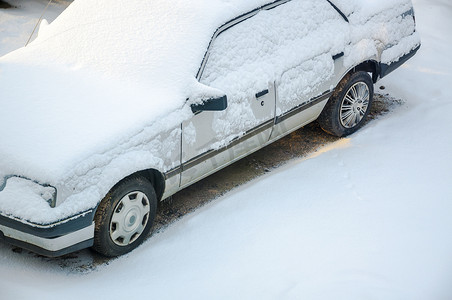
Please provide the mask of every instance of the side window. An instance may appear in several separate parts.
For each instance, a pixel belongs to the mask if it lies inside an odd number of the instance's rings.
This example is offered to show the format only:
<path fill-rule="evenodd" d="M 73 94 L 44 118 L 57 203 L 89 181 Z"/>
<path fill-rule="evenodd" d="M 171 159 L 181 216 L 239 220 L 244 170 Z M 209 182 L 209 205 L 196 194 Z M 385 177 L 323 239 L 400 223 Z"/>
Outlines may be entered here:
<path fill-rule="evenodd" d="M 337 22 L 344 23 L 341 17 L 327 1 L 293 0 L 272 9 L 261 11 L 256 15 L 224 31 L 214 40 L 209 52 L 209 57 L 200 81 L 207 85 L 218 88 L 227 93 L 229 98 L 244 97 L 249 97 L 268 87 L 268 83 L 277 80 L 286 71 L 321 54 L 329 54 L 334 52 L 337 47 L 338 52 L 342 51 L 344 38 L 332 32 Z"/>
<path fill-rule="evenodd" d="M 201 78 L 201 82 L 207 85 L 218 88 L 226 92 L 229 97 L 252 97 L 255 93 L 267 88 L 269 82 L 274 80 L 273 58 L 278 46 L 278 42 L 269 33 L 273 25 L 284 17 L 279 14 L 270 14 L 266 11 L 261 11 L 256 15 L 222 32 L 214 41 L 210 49 L 208 60 Z"/>
<path fill-rule="evenodd" d="M 271 40 L 264 38 L 265 28 L 271 22 L 262 22 L 261 17 L 257 15 L 234 26 L 221 33 L 214 42 L 210 50 L 208 60 L 201 78 L 201 82 L 207 85 L 218 88 L 227 93 L 230 98 L 236 96 L 241 98 L 254 95 L 257 92 L 266 88 L 269 80 L 268 76 L 262 76 L 265 71 L 265 66 L 270 64 L 269 54 L 263 49 L 268 49 L 274 46 Z"/>

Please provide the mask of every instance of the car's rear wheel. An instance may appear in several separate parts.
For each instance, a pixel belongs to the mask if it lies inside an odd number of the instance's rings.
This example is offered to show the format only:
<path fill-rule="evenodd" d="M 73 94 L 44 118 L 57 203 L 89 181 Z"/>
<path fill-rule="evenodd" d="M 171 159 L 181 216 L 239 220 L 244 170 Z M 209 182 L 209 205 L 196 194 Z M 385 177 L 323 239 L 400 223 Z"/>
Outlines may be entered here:
<path fill-rule="evenodd" d="M 156 214 L 157 202 L 157 198 L 154 189 L 149 181 L 141 177 L 131 177 L 117 184 L 106 196 L 100 203 L 95 215 L 95 224 L 94 249 L 101 254 L 105 256 L 112 257 L 122 255 L 131 251 L 141 244 L 148 234 L 151 228 Z"/>
<path fill-rule="evenodd" d="M 363 125 L 368 114 L 373 100 L 373 83 L 369 74 L 361 71 L 352 74 L 348 74 L 339 84 L 318 119 L 318 122 L 324 131 L 336 136 L 341 137 L 349 135 L 357 131 Z"/>

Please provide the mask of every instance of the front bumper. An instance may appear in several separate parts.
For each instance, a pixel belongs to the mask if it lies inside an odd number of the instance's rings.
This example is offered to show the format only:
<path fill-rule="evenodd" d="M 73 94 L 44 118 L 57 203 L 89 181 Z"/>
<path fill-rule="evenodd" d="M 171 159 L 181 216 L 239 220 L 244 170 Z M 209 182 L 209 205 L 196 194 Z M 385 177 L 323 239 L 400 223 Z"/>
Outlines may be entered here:
<path fill-rule="evenodd" d="M 6 216 L 0 215 L 0 239 L 8 243 L 34 252 L 45 256 L 52 257 L 60 256 L 82 249 L 93 246 L 94 229 L 94 225 L 93 221 L 94 211 L 91 210 L 77 216 L 56 223 L 44 225 L 25 223 Z"/>
<path fill-rule="evenodd" d="M 56 194 L 56 189 L 45 186 L 28 179 L 16 176 L 7 176 L 0 184 L 0 239 L 9 243 L 32 251 L 50 257 L 60 256 L 83 248 L 93 246 L 94 226 L 93 222 L 95 209 L 89 209 L 71 214 L 62 214 L 47 200 L 56 198 L 51 194 Z"/>

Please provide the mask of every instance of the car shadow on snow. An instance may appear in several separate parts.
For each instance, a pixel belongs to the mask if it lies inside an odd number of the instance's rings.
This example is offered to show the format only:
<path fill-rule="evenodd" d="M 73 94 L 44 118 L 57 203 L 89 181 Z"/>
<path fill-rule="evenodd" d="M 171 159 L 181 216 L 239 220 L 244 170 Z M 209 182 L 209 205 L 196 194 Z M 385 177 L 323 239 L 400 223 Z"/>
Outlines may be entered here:
<path fill-rule="evenodd" d="M 314 122 L 306 126 L 227 167 L 179 192 L 165 201 L 160 203 L 153 231 L 148 238 L 165 230 L 169 225 L 215 199 L 225 194 L 233 189 L 273 170 L 296 158 L 307 157 L 326 145 L 336 141 L 340 138 L 329 135 L 322 131 L 318 123 Z M 60 269 L 67 273 L 89 273 L 101 266 L 108 265 L 112 259 L 103 257 L 92 250 L 87 249 L 56 258 L 48 258 L 20 248 L 0 243 L 0 256 L 20 260 L 32 260 L 36 264 L 45 264 L 47 268 Z M 375 94 L 373 106 L 366 122 L 369 123 L 402 105 L 405 102 L 387 95 Z M 385 87 L 380 87 L 381 91 Z"/>

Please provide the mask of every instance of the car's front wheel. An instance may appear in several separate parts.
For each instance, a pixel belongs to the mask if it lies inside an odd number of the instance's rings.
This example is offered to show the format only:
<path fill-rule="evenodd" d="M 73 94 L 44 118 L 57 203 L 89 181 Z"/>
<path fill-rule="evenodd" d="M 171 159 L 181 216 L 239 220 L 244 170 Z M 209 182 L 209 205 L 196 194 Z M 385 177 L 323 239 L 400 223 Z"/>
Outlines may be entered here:
<path fill-rule="evenodd" d="M 93 248 L 102 255 L 110 257 L 120 256 L 131 251 L 141 244 L 148 234 L 151 228 L 156 214 L 157 202 L 157 198 L 154 190 L 150 182 L 144 178 L 140 177 L 131 177 L 117 184 L 106 196 L 99 205 L 94 218 L 95 224 L 95 231 Z"/>
<path fill-rule="evenodd" d="M 373 99 L 373 83 L 369 74 L 361 71 L 352 74 L 348 74 L 339 84 L 318 119 L 318 122 L 324 131 L 333 135 L 340 137 L 346 136 L 351 134 L 358 130 L 363 124 L 370 110 Z"/>

